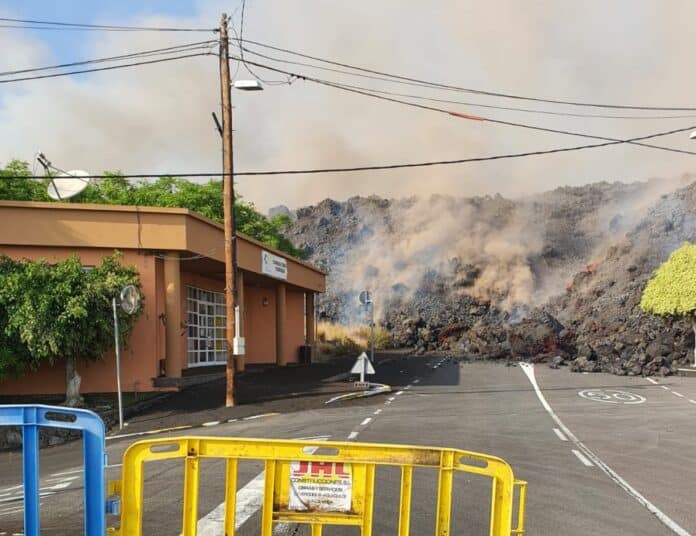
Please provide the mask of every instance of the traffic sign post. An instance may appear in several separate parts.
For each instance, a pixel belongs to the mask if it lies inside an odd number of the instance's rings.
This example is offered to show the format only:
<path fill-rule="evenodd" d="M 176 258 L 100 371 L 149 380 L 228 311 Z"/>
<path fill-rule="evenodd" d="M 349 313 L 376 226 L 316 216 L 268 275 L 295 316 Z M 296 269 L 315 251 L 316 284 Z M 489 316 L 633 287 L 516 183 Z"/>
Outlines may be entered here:
<path fill-rule="evenodd" d="M 375 374 L 375 370 L 366 353 L 362 352 L 356 361 L 354 365 L 351 370 L 351 374 L 360 374 L 360 383 L 363 387 L 367 387 L 370 385 L 365 382 L 365 375 L 371 375 Z"/>
<path fill-rule="evenodd" d="M 374 318 L 374 305 L 370 291 L 364 290 L 359 295 L 359 302 L 363 305 L 369 310 L 370 314 L 370 361 L 374 364 L 374 325 L 375 327 Z"/>

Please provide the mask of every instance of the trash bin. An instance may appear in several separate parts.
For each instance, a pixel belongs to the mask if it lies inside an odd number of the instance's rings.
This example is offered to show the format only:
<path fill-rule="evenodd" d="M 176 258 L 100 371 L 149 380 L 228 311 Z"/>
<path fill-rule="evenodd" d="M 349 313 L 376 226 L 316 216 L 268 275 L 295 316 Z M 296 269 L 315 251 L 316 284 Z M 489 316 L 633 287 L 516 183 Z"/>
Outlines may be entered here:
<path fill-rule="evenodd" d="M 299 364 L 311 364 L 312 360 L 312 345 L 303 345 L 299 347 Z"/>

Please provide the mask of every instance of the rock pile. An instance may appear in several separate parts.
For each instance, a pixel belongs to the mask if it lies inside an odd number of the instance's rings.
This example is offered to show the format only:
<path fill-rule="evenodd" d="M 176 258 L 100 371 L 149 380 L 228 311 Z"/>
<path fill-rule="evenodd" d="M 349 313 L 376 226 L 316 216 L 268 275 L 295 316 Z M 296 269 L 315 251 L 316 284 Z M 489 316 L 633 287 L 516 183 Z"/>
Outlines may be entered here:
<path fill-rule="evenodd" d="M 356 322 L 357 293 L 364 288 L 371 289 L 378 299 L 378 321 L 391 332 L 396 346 L 412 348 L 418 353 L 441 351 L 471 358 L 546 360 L 553 367 L 566 365 L 578 372 L 605 371 L 621 375 L 666 375 L 687 362 L 694 343 L 690 325 L 683 321 L 670 322 L 641 313 L 638 306 L 642 290 L 655 269 L 684 241 L 696 241 L 696 182 L 686 186 L 689 176 L 680 183 L 599 183 L 577 188 L 566 187 L 520 200 L 508 200 L 498 196 L 468 199 L 434 198 L 427 203 L 413 199 L 352 198 L 345 202 L 326 200 L 315 206 L 298 209 L 287 233 L 311 260 L 330 271 L 328 293 L 320 300 L 320 316 L 333 321 Z"/>

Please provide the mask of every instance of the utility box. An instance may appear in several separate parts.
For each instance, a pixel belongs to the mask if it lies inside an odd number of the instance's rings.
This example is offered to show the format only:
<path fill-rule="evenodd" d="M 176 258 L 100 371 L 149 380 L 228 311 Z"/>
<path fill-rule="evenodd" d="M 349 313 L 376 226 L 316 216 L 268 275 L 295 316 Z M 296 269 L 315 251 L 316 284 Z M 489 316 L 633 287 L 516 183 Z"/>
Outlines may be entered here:
<path fill-rule="evenodd" d="M 233 342 L 233 355 L 237 356 L 240 355 L 245 355 L 245 337 L 234 337 Z"/>
<path fill-rule="evenodd" d="M 312 360 L 312 345 L 303 345 L 299 347 L 299 364 L 311 364 Z"/>

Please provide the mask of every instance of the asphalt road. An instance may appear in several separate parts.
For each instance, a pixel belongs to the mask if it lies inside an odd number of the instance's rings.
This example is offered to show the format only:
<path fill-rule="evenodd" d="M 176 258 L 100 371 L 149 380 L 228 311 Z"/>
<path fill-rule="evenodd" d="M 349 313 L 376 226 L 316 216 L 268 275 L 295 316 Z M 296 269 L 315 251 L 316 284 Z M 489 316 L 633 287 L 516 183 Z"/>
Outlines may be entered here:
<path fill-rule="evenodd" d="M 696 416 L 696 378 L 644 379 L 595 374 L 575 374 L 541 365 L 530 368 L 481 363 L 466 363 L 430 357 L 404 362 L 401 387 L 392 394 L 334 406 L 234 422 L 194 431 L 196 435 L 280 438 L 306 438 L 442 446 L 494 454 L 510 462 L 516 477 L 528 481 L 527 533 L 531 535 L 696 535 L 696 513 L 692 505 L 696 476 L 692 453 Z M 73 443 L 42 452 L 42 534 L 73 535 L 81 533 L 81 482 L 79 444 Z M 180 462 L 154 463 L 146 469 L 145 535 L 180 534 L 183 474 Z M 465 477 L 455 480 L 453 534 L 487 534 L 488 486 L 478 477 Z M 22 533 L 22 510 L 17 487 L 21 482 L 18 453 L 0 455 L 0 534 Z M 224 494 L 224 462 L 203 460 L 201 472 L 199 535 L 222 534 L 217 516 Z M 237 513 L 238 535 L 259 534 L 261 465 L 249 463 L 240 465 Z M 377 474 L 374 535 L 396 534 L 399 474 L 385 469 Z M 411 535 L 433 534 L 437 482 L 434 476 L 423 470 L 415 474 Z M 116 464 L 132 439 L 108 441 L 109 462 Z M 275 534 L 310 534 L 284 525 Z M 120 466 L 109 467 L 108 477 L 118 478 Z M 357 534 L 354 530 L 326 530 L 328 534 Z"/>

